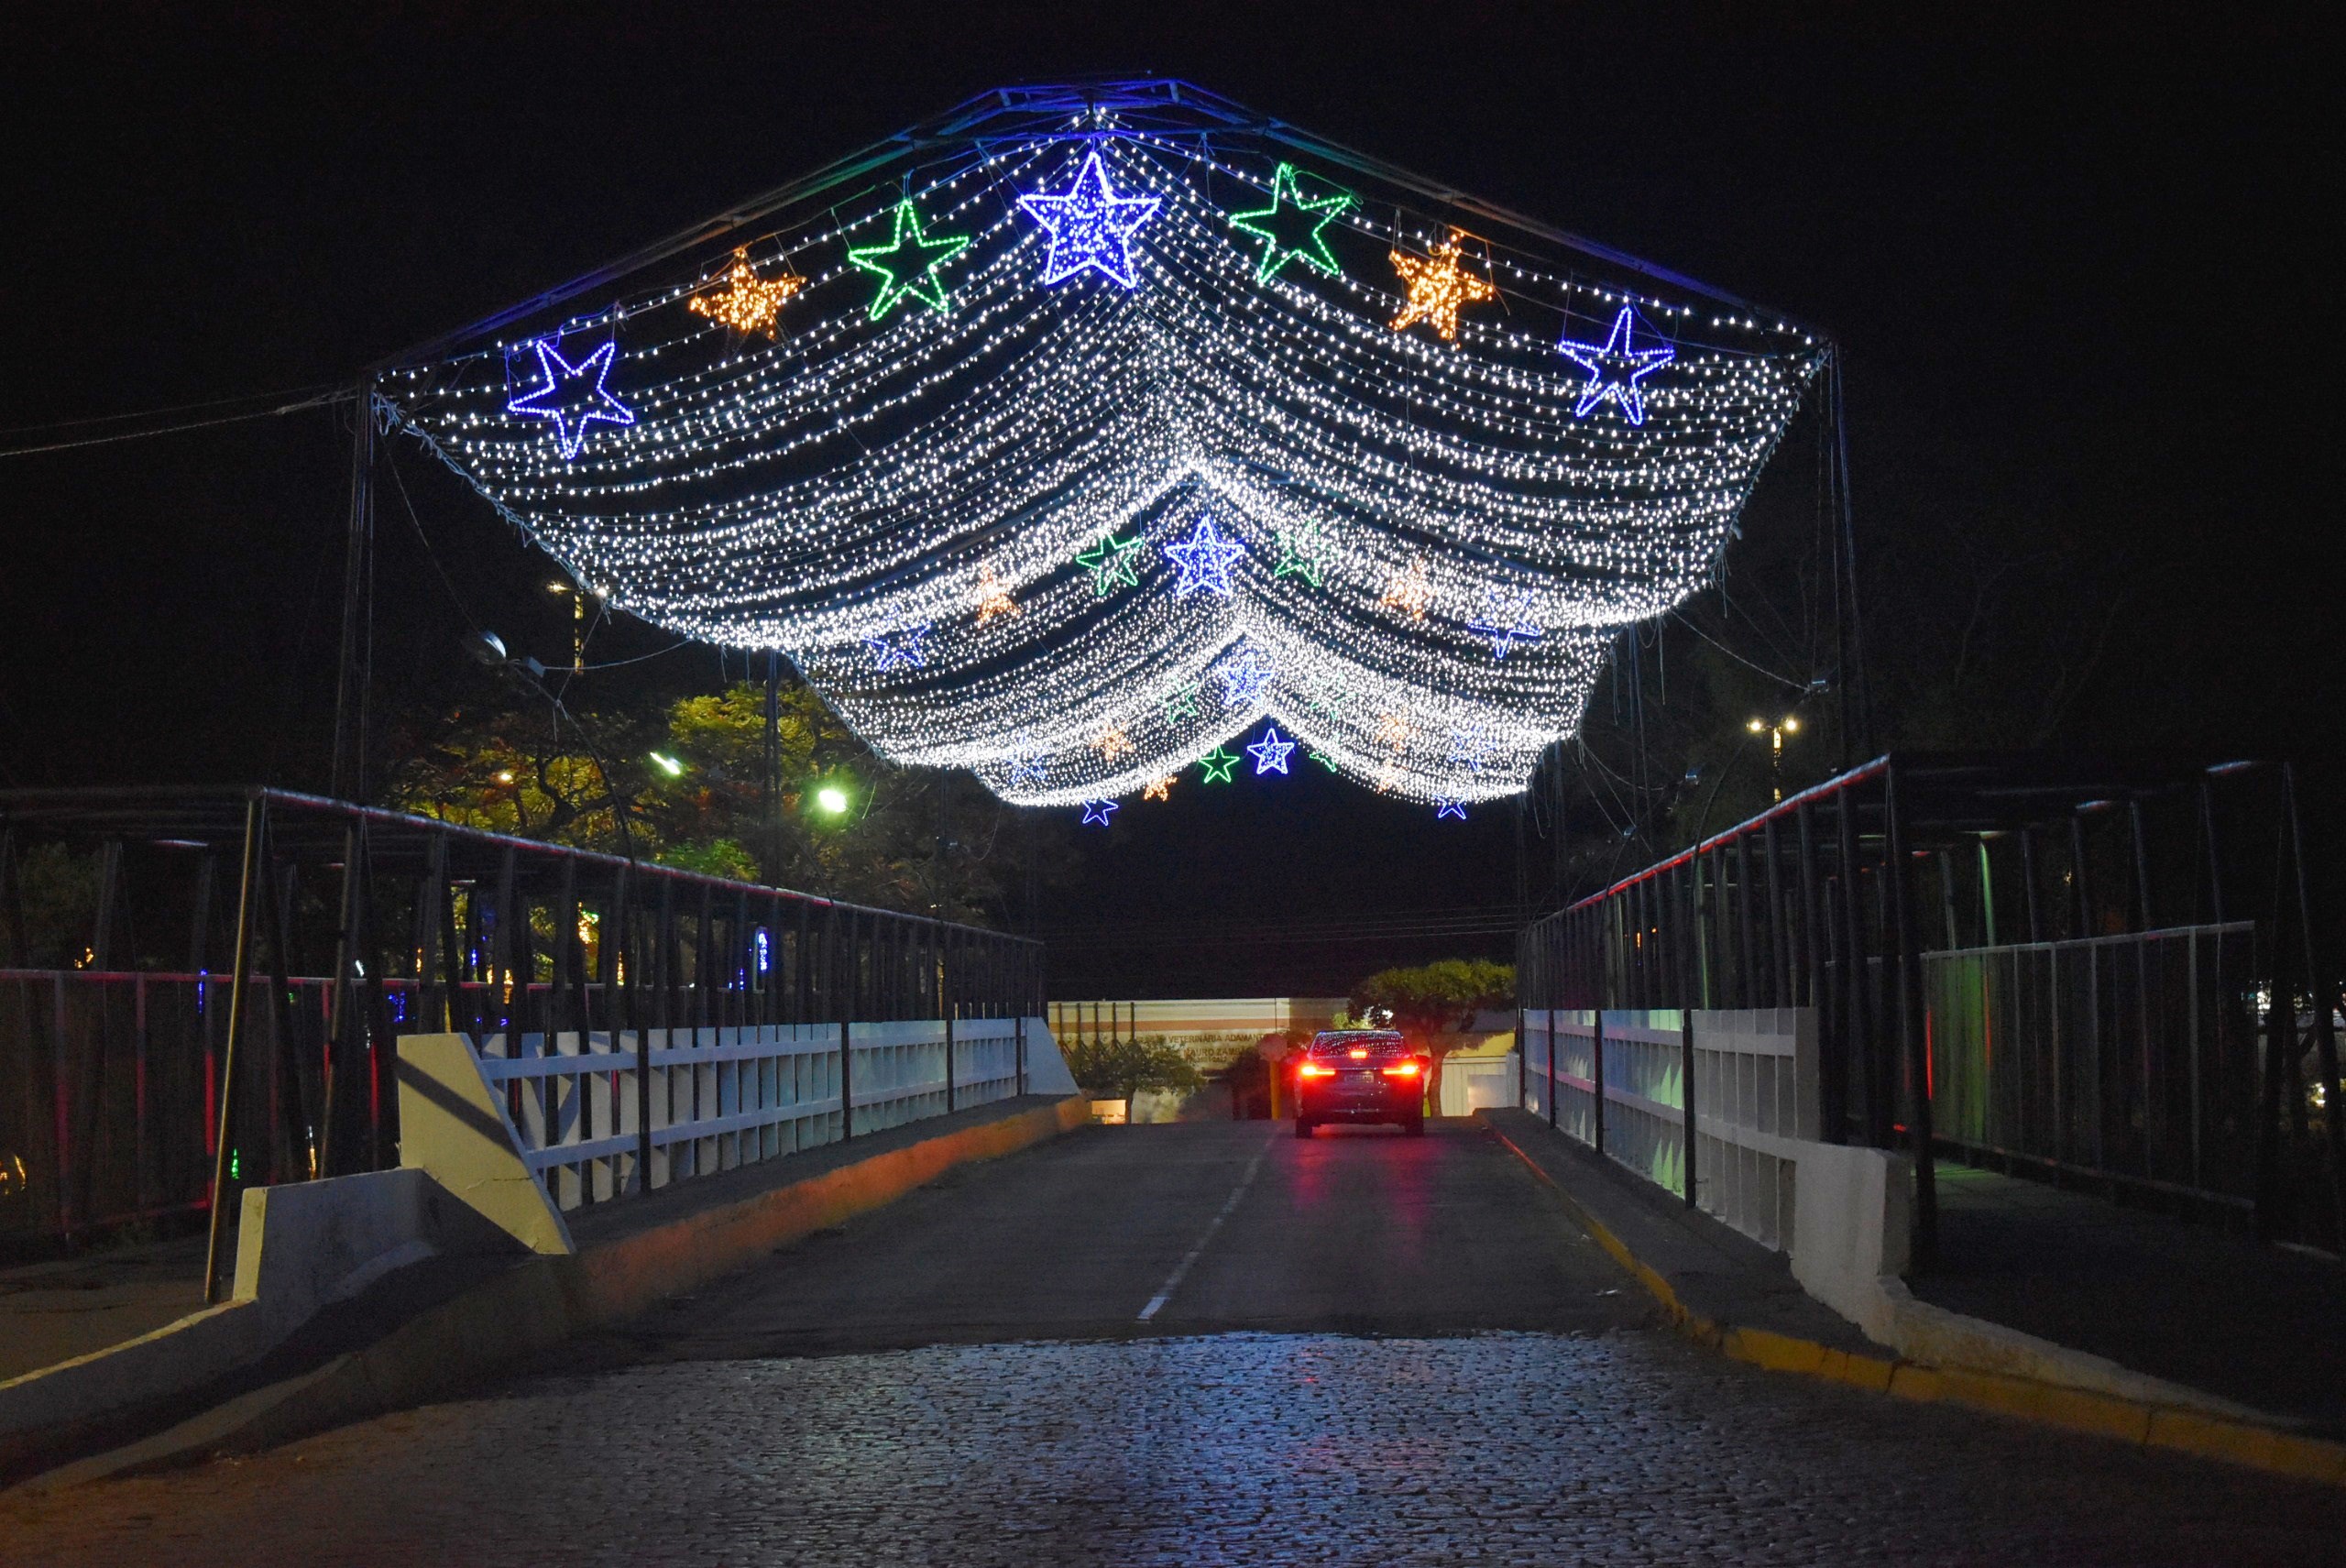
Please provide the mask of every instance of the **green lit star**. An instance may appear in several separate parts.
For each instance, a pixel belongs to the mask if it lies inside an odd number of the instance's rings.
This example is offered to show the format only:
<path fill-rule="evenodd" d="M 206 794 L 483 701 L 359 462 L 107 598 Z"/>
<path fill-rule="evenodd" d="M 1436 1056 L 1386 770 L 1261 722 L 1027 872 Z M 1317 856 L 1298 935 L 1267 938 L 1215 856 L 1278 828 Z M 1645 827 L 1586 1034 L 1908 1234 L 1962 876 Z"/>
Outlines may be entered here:
<path fill-rule="evenodd" d="M 1142 547 L 1141 538 L 1119 539 L 1110 533 L 1090 549 L 1078 554 L 1075 562 L 1092 573 L 1095 593 L 1106 598 L 1119 587 L 1137 587 L 1137 567 L 1134 559 Z"/>
<path fill-rule="evenodd" d="M 1270 206 L 1228 215 L 1233 226 L 1267 242 L 1256 276 L 1258 283 L 1267 283 L 1289 259 L 1299 259 L 1326 276 L 1341 276 L 1341 266 L 1327 247 L 1322 230 L 1355 203 L 1352 194 L 1341 191 L 1314 200 L 1305 200 L 1299 189 L 1297 171 L 1291 164 L 1282 163 L 1276 170 Z"/>
<path fill-rule="evenodd" d="M 888 245 L 849 250 L 850 263 L 882 277 L 882 286 L 868 310 L 868 319 L 877 322 L 906 297 L 919 299 L 938 313 L 948 312 L 952 306 L 937 270 L 969 245 L 969 236 L 948 236 L 931 239 L 923 235 L 921 219 L 909 198 L 895 207 L 893 236 Z"/>
<path fill-rule="evenodd" d="M 1332 773 L 1338 772 L 1338 764 L 1333 759 L 1319 750 L 1311 750 L 1307 752 L 1309 759 L 1319 763 Z"/>
<path fill-rule="evenodd" d="M 1199 764 L 1203 771 L 1203 783 L 1231 783 L 1233 771 L 1241 759 L 1217 744 L 1213 751 L 1199 760 Z"/>
<path fill-rule="evenodd" d="M 1324 566 L 1318 523 L 1309 523 L 1296 530 L 1277 530 L 1280 555 L 1274 572 L 1275 578 L 1293 575 L 1300 576 L 1314 588 L 1322 587 Z"/>
<path fill-rule="evenodd" d="M 1197 683 L 1177 689 L 1164 700 L 1164 718 L 1168 725 L 1198 718 L 1200 687 Z"/>
<path fill-rule="evenodd" d="M 1350 696 L 1333 677 L 1321 675 L 1311 678 L 1307 687 L 1306 699 L 1308 707 L 1333 718 L 1350 699 Z"/>

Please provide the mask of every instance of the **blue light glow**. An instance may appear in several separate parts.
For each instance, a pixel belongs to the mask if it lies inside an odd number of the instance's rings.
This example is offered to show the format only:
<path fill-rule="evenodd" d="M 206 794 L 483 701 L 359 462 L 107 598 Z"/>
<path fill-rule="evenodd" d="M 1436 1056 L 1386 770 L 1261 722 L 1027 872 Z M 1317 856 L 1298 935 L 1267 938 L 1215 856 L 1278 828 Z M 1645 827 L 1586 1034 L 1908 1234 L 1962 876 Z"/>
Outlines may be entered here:
<path fill-rule="evenodd" d="M 1285 775 L 1288 773 L 1288 758 L 1299 742 L 1282 738 L 1275 726 L 1268 726 L 1261 740 L 1244 748 L 1255 759 L 1257 777 L 1274 772 Z"/>
<path fill-rule="evenodd" d="M 1481 619 L 1469 622 L 1469 629 L 1490 641 L 1494 656 L 1503 660 L 1518 642 L 1540 642 L 1545 631 L 1529 617 L 1533 596 L 1529 588 L 1520 590 L 1517 605 L 1511 611 L 1493 611 L 1494 597 L 1485 597 L 1485 613 Z"/>
<path fill-rule="evenodd" d="M 1674 349 L 1667 344 L 1643 351 L 1632 347 L 1635 310 L 1625 304 L 1616 318 L 1606 342 L 1602 345 L 1564 339 L 1558 344 L 1559 351 L 1590 372 L 1573 411 L 1575 418 L 1584 417 L 1605 401 L 1616 403 L 1632 426 L 1643 425 L 1646 407 L 1639 381 L 1674 358 Z"/>
<path fill-rule="evenodd" d="M 1063 194 L 1029 193 L 1019 196 L 1018 204 L 1050 234 L 1050 246 L 1042 282 L 1052 285 L 1088 269 L 1094 269 L 1128 290 L 1138 283 L 1129 246 L 1139 228 L 1155 214 L 1162 200 L 1157 195 L 1122 197 L 1113 193 L 1096 148 L 1088 154 L 1072 186 Z"/>
<path fill-rule="evenodd" d="M 904 666 L 925 667 L 926 652 L 924 641 L 930 628 L 929 623 L 918 623 L 890 633 L 867 634 L 862 639 L 872 658 L 875 671 L 883 671 Z"/>
<path fill-rule="evenodd" d="M 1189 540 L 1161 546 L 1163 554 L 1176 565 L 1179 574 L 1176 587 L 1177 597 L 1202 591 L 1224 598 L 1231 597 L 1230 567 L 1246 553 L 1244 544 L 1222 537 L 1211 519 L 1201 519 Z"/>
<path fill-rule="evenodd" d="M 771 938 L 766 928 L 761 927 L 754 929 L 752 940 L 755 969 L 761 975 L 771 971 Z"/>
<path fill-rule="evenodd" d="M 1252 643 L 1242 643 L 1228 655 L 1214 673 L 1224 683 L 1226 703 L 1233 708 L 1251 707 L 1261 700 L 1277 673 L 1275 665 Z"/>
<path fill-rule="evenodd" d="M 605 380 L 616 358 L 616 342 L 607 341 L 576 365 L 566 360 L 551 342 L 540 339 L 534 345 L 545 384 L 508 400 L 508 412 L 554 421 L 560 448 L 565 460 L 575 458 L 585 440 L 590 423 L 599 421 L 630 427 L 636 422 L 633 413 L 606 389 Z"/>
<path fill-rule="evenodd" d="M 1029 746 L 1017 752 L 1011 762 L 1008 775 L 1011 787 L 1040 787 L 1044 783 L 1048 771 L 1050 752 Z"/>
<path fill-rule="evenodd" d="M 1479 727 L 1470 730 L 1452 732 L 1449 761 L 1453 763 L 1464 763 L 1471 772 L 1479 773 L 1484 763 L 1496 749 L 1496 744 Z"/>
<path fill-rule="evenodd" d="M 1444 797 L 1436 800 L 1437 820 L 1452 817 L 1463 821 L 1467 819 L 1467 814 L 1462 802 L 1457 798 Z"/>
<path fill-rule="evenodd" d="M 1113 800 L 1091 800 L 1084 803 L 1083 825 L 1109 825 L 1111 817 L 1119 807 L 1119 803 Z"/>

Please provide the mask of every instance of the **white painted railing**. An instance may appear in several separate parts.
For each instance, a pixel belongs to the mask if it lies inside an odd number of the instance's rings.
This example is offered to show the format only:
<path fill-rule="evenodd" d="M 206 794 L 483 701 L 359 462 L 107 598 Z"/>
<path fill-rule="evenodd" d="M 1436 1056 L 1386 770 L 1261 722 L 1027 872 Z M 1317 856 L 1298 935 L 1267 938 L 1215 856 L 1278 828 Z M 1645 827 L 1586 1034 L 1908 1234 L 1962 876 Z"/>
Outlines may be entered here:
<path fill-rule="evenodd" d="M 685 1029 L 520 1035 L 486 1036 L 478 1042 L 478 1066 L 492 1091 L 504 1095 L 523 1162 L 564 1211 L 630 1192 L 648 1142 L 651 1189 L 838 1142 L 843 1135 L 839 1024 Z M 1014 1095 L 1020 1091 L 1022 1037 L 1058 1063 L 1040 1020 L 987 1018 L 850 1024 L 852 1133 L 866 1134 Z M 648 1047 L 649 1096 L 637 1085 Z M 645 1139 L 641 1108 L 648 1100 L 650 1135 Z"/>
<path fill-rule="evenodd" d="M 1600 1016 L 1590 1011 L 1534 1009 L 1524 1013 L 1524 1106 L 1570 1135 L 1682 1198 L 1686 1195 L 1687 1068 L 1691 1059 L 1694 1081 L 1694 1179 L 1697 1205 L 1770 1247 L 1789 1249 L 1793 1230 L 1794 1173 L 1801 1141 L 1816 1139 L 1818 1124 L 1814 1014 L 1807 1009 L 1681 1012 L 1674 1010 L 1607 1011 Z M 1602 1073 L 1595 1047 L 1602 1036 Z"/>

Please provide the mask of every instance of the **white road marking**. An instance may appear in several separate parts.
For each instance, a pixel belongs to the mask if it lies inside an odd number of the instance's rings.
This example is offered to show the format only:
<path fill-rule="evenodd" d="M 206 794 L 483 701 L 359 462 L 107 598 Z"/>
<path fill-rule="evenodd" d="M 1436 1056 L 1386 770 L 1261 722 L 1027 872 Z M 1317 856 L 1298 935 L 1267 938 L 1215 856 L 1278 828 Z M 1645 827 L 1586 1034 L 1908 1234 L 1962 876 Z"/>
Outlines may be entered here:
<path fill-rule="evenodd" d="M 1147 1322 L 1165 1306 L 1222 1224 L 1235 1209 L 1251 1185 L 1272 1144 L 1267 1138 L 1248 1165 L 1239 1182 L 1209 1224 L 1198 1242 L 1178 1263 L 1156 1294 L 1138 1313 L 1136 1321 Z"/>

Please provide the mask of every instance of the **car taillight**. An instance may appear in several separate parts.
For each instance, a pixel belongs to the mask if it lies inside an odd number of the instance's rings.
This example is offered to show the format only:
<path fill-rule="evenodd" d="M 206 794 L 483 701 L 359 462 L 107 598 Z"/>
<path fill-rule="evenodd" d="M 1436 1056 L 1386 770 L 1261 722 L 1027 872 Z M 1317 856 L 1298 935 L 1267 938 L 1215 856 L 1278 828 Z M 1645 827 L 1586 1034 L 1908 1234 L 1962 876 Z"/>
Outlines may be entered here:
<path fill-rule="evenodd" d="M 1384 1075 L 1398 1078 L 1416 1078 L 1421 1073 L 1421 1064 L 1413 1058 L 1385 1067 L 1382 1070 Z"/>
<path fill-rule="evenodd" d="M 1327 1066 L 1306 1062 L 1297 1069 L 1299 1078 L 1316 1079 L 1333 1077 L 1334 1069 Z"/>

